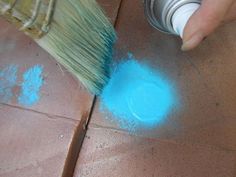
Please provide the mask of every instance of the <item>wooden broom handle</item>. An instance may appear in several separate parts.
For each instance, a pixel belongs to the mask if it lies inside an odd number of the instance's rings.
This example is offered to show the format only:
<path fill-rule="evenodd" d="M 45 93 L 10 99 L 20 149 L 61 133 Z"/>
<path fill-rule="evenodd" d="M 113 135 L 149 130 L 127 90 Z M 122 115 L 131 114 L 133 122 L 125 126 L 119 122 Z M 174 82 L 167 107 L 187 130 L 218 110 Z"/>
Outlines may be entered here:
<path fill-rule="evenodd" d="M 26 34 L 35 39 L 39 39 L 40 38 L 49 31 L 50 27 L 50 24 L 52 20 L 56 0 L 0 0 L 0 15 L 16 26 L 19 30 L 24 31 Z"/>

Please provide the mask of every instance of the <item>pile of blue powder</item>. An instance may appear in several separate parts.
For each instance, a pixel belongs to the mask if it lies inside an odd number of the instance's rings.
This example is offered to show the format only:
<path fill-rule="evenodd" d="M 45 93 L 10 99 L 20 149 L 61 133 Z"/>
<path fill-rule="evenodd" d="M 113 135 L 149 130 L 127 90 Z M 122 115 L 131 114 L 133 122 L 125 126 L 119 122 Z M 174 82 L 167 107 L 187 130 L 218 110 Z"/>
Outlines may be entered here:
<path fill-rule="evenodd" d="M 18 77 L 18 66 L 12 64 L 1 70 L 0 71 L 0 103 L 8 103 L 15 96 L 17 96 L 18 103 L 24 106 L 32 106 L 37 103 L 40 99 L 40 91 L 43 84 L 43 78 L 42 74 L 43 70 L 43 66 L 39 65 L 36 65 L 28 69 L 23 75 L 23 82 L 19 84 L 17 83 Z M 13 91 L 16 86 L 20 86 L 21 88 L 20 94 L 18 95 L 13 94 Z"/>
<path fill-rule="evenodd" d="M 126 129 L 130 131 L 135 131 L 136 126 L 140 125 L 143 126 L 154 126 L 161 123 L 165 119 L 169 113 L 174 103 L 174 97 L 172 88 L 170 83 L 164 78 L 154 70 L 147 65 L 143 63 L 138 62 L 133 56 L 134 55 L 129 54 L 127 59 L 122 60 L 121 62 L 116 65 L 112 72 L 110 81 L 104 89 L 101 95 L 101 104 L 100 111 L 108 111 L 112 114 L 112 118 L 119 123 L 121 128 Z"/>

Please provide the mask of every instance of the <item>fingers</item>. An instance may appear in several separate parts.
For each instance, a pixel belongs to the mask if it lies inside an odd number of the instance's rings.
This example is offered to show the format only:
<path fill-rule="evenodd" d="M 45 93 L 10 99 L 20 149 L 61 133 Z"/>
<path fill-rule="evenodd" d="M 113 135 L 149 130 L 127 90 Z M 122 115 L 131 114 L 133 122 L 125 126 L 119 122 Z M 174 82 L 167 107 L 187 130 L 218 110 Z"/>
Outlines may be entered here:
<path fill-rule="evenodd" d="M 227 12 L 231 6 L 233 4 L 234 0 L 222 0 L 218 1 L 214 0 L 203 0 L 201 5 L 199 9 L 195 12 L 188 22 L 184 30 L 183 41 L 182 50 L 185 51 L 195 48 L 203 39 L 215 30 L 220 24 L 223 20 Z"/>

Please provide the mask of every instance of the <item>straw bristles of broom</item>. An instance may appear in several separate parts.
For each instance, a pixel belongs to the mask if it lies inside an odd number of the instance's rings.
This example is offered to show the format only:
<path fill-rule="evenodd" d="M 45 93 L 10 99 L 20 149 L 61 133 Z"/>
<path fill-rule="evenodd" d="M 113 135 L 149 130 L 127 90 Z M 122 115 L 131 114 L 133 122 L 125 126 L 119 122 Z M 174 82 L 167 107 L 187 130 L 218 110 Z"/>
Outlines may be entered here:
<path fill-rule="evenodd" d="M 50 31 L 42 38 L 36 41 L 39 45 L 50 53 L 62 65 L 82 82 L 85 87 L 92 93 L 98 95 L 100 94 L 104 86 L 109 81 L 110 65 L 112 58 L 112 52 L 113 44 L 116 38 L 116 34 L 112 25 L 103 12 L 95 0 L 58 0 L 56 3 L 54 15 L 50 27 Z"/>

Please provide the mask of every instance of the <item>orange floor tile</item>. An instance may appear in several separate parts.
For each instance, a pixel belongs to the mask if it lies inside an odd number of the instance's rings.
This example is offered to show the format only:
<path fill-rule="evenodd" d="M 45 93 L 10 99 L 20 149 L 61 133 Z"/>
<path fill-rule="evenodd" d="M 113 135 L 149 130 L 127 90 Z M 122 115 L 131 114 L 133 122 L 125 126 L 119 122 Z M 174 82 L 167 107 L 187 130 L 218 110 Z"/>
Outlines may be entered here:
<path fill-rule="evenodd" d="M 50 56 L 27 37 L 6 22 L 0 19 L 0 71 L 7 66 L 14 64 L 19 68 L 17 83 L 21 83 L 23 73 L 29 68 L 38 64 L 43 66 L 43 75 L 44 83 L 42 87 L 40 100 L 32 106 L 25 107 L 19 104 L 17 99 L 21 85 L 16 86 L 13 91 L 13 97 L 7 102 L 0 104 L 0 177 L 65 177 L 69 176 L 80 177 L 198 177 L 236 177 L 236 95 L 234 89 L 236 85 L 236 44 L 235 40 L 236 32 L 236 22 L 232 23 L 219 28 L 215 33 L 211 35 L 196 49 L 190 52 L 184 52 L 180 50 L 181 40 L 174 36 L 164 34 L 152 28 L 148 23 L 144 15 L 143 1 L 137 0 L 98 0 L 117 29 L 118 40 L 115 47 L 114 56 L 115 61 L 119 61 L 129 53 L 133 54 L 136 59 L 141 62 L 146 62 L 172 82 L 178 99 L 178 104 L 170 113 L 163 123 L 151 128 L 137 126 L 133 132 L 121 126 L 118 120 L 108 112 L 100 112 L 100 98 L 96 99 L 94 110 L 91 110 L 94 99 L 83 87 L 80 82 L 75 79 Z"/>
<path fill-rule="evenodd" d="M 33 41 L 0 18 L 0 72 L 11 65 L 18 65 L 17 83 L 13 90 L 13 96 L 6 102 L 0 104 L 0 160 L 0 177 L 33 177 L 53 177 L 66 176 L 73 174 L 73 166 L 76 162 L 78 153 L 86 130 L 84 128 L 88 118 L 94 97 L 85 90 L 78 80 L 74 78 L 50 56 L 33 42 Z M 43 66 L 43 71 L 42 75 L 44 83 L 40 91 L 40 100 L 31 106 L 22 105 L 18 103 L 18 99 L 22 85 L 23 75 L 28 69 L 38 65 Z M 115 21 L 120 0 L 112 2 L 104 0 L 100 2 L 112 22 Z"/>
<path fill-rule="evenodd" d="M 222 176 L 233 177 L 236 175 L 235 171 L 236 147 L 236 120 L 235 122 L 236 110 L 234 108 L 236 104 L 236 95 L 233 89 L 236 83 L 235 70 L 236 63 L 235 60 L 236 55 L 235 50 L 235 31 L 236 23 L 232 23 L 220 28 L 203 42 L 201 46 L 190 52 L 180 52 L 181 40 L 174 36 L 167 35 L 159 32 L 151 27 L 146 20 L 143 11 L 143 5 L 141 1 L 137 0 L 123 0 L 122 3 L 116 27 L 119 38 L 114 58 L 118 61 L 130 52 L 141 62 L 147 62 L 159 72 L 166 76 L 173 84 L 178 96 L 178 105 L 169 115 L 163 123 L 153 128 L 138 127 L 136 131 L 130 131 L 122 127 L 118 119 L 108 113 L 101 113 L 99 99 L 97 100 L 94 111 L 90 121 L 88 133 L 78 160 L 76 171 L 74 176 L 131 176 L 144 177 L 163 176 L 167 177 Z"/>
<path fill-rule="evenodd" d="M 170 141 L 163 141 L 155 139 L 138 137 L 139 136 L 132 136 L 126 133 L 104 128 L 90 128 L 87 133 L 86 138 L 81 151 L 74 177 L 102 177 L 106 176 L 119 177 L 196 177 L 235 177 L 235 164 L 236 162 L 235 153 L 230 151 L 218 150 L 204 146 L 188 144 L 180 144 Z"/>
<path fill-rule="evenodd" d="M 136 59 L 142 62 L 148 62 L 156 71 L 161 73 L 172 82 L 178 98 L 178 104 L 169 115 L 164 123 L 152 129 L 139 128 L 135 133 L 136 135 L 180 142 L 186 142 L 221 148 L 231 150 L 236 150 L 236 120 L 235 122 L 236 110 L 234 108 L 236 104 L 236 95 L 233 89 L 236 85 L 235 69 L 236 63 L 235 59 L 236 55 L 235 48 L 236 45 L 234 37 L 236 33 L 235 29 L 236 23 L 232 23 L 220 28 L 196 49 L 190 52 L 180 52 L 181 42 L 177 37 L 161 33 L 150 26 L 144 16 L 142 3 L 137 0 L 123 0 L 117 25 L 117 30 L 119 38 L 116 50 L 116 60 L 125 57 L 129 51 L 134 55 Z M 108 114 L 101 113 L 99 100 L 97 100 L 94 112 L 92 116 L 90 126 L 95 127 L 104 127 L 118 129 L 122 129 L 116 119 Z"/>
<path fill-rule="evenodd" d="M 21 109 L 22 108 L 14 108 L 9 106 L 1 105 L 0 110 L 1 115 L 0 122 L 0 141 L 1 139 L 0 148 L 0 177 L 40 177 L 45 176 L 56 177 L 61 176 L 68 151 L 72 138 L 74 129 L 77 125 L 77 122 L 71 119 L 67 119 L 59 117 L 51 117 L 45 114 L 35 112 Z"/>

